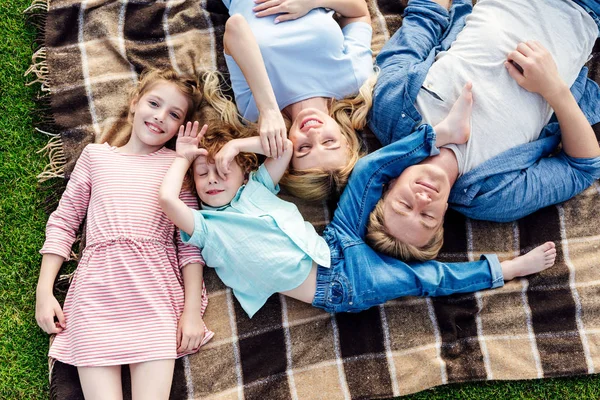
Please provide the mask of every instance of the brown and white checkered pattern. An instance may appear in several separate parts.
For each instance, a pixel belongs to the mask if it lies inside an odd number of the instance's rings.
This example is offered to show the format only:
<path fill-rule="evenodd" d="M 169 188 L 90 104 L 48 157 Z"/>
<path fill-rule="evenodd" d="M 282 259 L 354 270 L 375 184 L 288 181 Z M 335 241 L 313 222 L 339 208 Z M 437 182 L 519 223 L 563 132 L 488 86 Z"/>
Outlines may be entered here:
<path fill-rule="evenodd" d="M 296 399 L 379 398 L 407 394 L 450 382 L 495 379 L 528 379 L 600 372 L 600 186 L 598 182 L 570 202 L 544 209 L 515 223 L 499 224 L 470 220 L 455 212 L 448 212 L 442 258 L 449 261 L 473 260 L 482 252 L 498 252 L 502 259 L 516 256 L 549 239 L 558 244 L 557 266 L 528 279 L 514 280 L 501 289 L 435 299 L 405 298 L 361 313 L 331 315 L 284 296 L 273 296 L 251 321 L 211 269 L 204 274 L 211 301 L 204 320 L 217 334 L 199 353 L 177 362 L 172 394 L 172 399 L 217 398 Z M 119 143 L 123 138 L 127 93 L 144 67 L 169 65 L 177 70 L 193 73 L 215 68 L 225 71 L 221 37 L 228 12 L 219 0 L 128 1 L 86 0 L 36 0 L 32 11 L 42 10 L 45 21 L 44 48 L 37 52 L 32 69 L 49 92 L 55 131 L 59 131 L 63 147 L 51 146 L 53 167 L 48 176 L 66 176 L 84 145 L 93 140 Z M 374 28 L 373 47 L 376 53 L 401 23 L 400 15 L 407 1 L 380 0 L 370 4 Z M 57 399 L 82 399 L 75 368 L 56 362 L 51 373 L 51 396 Z M 296 201 L 305 217 L 321 231 L 331 215 L 326 205 L 309 206 Z M 600 81 L 599 60 L 590 63 L 592 77 Z M 367 134 L 368 143 L 374 143 L 372 135 Z"/>

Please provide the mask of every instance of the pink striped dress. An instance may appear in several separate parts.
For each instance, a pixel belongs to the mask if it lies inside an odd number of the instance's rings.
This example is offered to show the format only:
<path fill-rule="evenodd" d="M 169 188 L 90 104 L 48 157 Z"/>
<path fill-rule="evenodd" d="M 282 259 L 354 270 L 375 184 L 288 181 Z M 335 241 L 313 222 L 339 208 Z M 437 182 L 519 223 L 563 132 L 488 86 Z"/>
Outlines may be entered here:
<path fill-rule="evenodd" d="M 158 203 L 158 192 L 164 176 L 175 157 L 174 151 L 164 148 L 148 155 L 132 155 L 120 153 L 108 144 L 90 144 L 82 152 L 57 209 L 49 218 L 46 230 L 46 240 L 40 253 L 58 254 L 68 260 L 76 233 L 86 215 L 86 244 L 63 307 L 67 328 L 56 336 L 48 355 L 65 363 L 77 366 L 108 366 L 176 358 L 184 355 L 176 353 L 176 333 L 178 321 L 184 307 L 184 295 L 181 268 L 190 263 L 204 263 L 199 249 L 182 243 L 178 231 L 162 211 Z M 190 192 L 182 192 L 181 197 L 188 206 L 197 208 L 197 202 Z M 203 286 L 202 301 L 202 314 L 207 304 L 206 291 Z M 207 329 L 203 344 L 215 335 Z"/>

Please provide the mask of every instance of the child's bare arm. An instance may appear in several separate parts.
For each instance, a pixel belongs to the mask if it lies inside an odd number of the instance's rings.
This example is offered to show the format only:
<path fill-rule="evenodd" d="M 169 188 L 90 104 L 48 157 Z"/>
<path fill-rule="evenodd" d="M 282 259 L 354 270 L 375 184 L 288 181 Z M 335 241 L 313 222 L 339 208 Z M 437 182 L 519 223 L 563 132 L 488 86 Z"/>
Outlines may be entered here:
<path fill-rule="evenodd" d="M 240 152 L 250 152 L 265 155 L 259 137 L 255 136 L 253 137 L 232 140 L 225 145 L 219 152 L 215 158 L 216 166 L 220 176 L 223 177 L 230 172 L 229 168 L 231 163 Z M 268 158 L 265 162 L 265 166 L 274 184 L 276 186 L 287 169 L 293 153 L 292 142 L 285 138 L 283 152 L 280 158 Z"/>
<path fill-rule="evenodd" d="M 198 121 L 192 125 L 189 121 L 185 128 L 181 126 L 179 131 L 177 143 L 177 156 L 165 176 L 159 192 L 159 204 L 169 219 L 179 228 L 191 236 L 194 230 L 194 218 L 192 209 L 187 206 L 179 197 L 184 179 L 187 172 L 193 162 L 197 157 L 206 155 L 206 150 L 198 148 L 199 139 L 203 136 L 207 129 L 207 125 L 203 126 L 202 130 L 198 134 Z"/>
<path fill-rule="evenodd" d="M 197 349 L 202 341 L 205 331 L 205 326 L 202 317 L 202 293 L 203 271 L 203 265 L 199 263 L 191 263 L 184 266 L 182 271 L 184 286 L 184 309 L 182 314 L 178 323 L 177 336 L 177 352 L 182 353 Z"/>
<path fill-rule="evenodd" d="M 38 324 L 47 334 L 60 333 L 65 327 L 65 319 L 60 305 L 53 294 L 53 289 L 54 281 L 62 265 L 64 257 L 54 254 L 44 254 L 42 260 L 41 268 L 36 291 L 36 309 L 35 316 Z M 56 316 L 58 320 L 58 324 L 55 323 L 54 318 Z"/>
<path fill-rule="evenodd" d="M 508 60 L 505 65 L 510 75 L 521 86 L 528 91 L 541 94 L 553 109 L 557 117 L 561 129 L 563 149 L 566 154 L 574 158 L 592 158 L 600 156 L 600 147 L 590 124 L 578 105 L 565 82 L 560 77 L 551 54 L 538 41 L 529 41 L 518 45 L 517 49 L 508 55 Z M 521 67 L 522 72 L 518 70 L 512 62 L 516 63 Z"/>

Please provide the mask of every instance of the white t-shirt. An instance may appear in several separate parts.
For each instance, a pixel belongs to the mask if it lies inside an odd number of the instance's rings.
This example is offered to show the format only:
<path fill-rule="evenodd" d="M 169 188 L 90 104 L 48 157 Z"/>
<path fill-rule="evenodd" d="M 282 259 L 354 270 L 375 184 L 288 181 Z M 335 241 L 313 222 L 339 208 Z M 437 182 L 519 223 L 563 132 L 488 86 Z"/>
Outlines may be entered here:
<path fill-rule="evenodd" d="M 416 107 L 423 117 L 423 122 L 435 125 L 447 115 L 466 82 L 472 81 L 474 100 L 470 140 L 465 145 L 449 145 L 456 155 L 461 175 L 510 148 L 536 140 L 554 112 L 540 95 L 531 93 L 522 88 L 512 79 L 503 65 L 509 52 L 515 50 L 518 43 L 530 40 L 538 40 L 553 56 L 562 79 L 570 86 L 574 83 L 582 67 L 587 60 L 598 34 L 597 25 L 585 11 L 571 0 L 480 0 L 466 20 L 466 25 L 448 51 L 440 53 L 429 71 L 417 98 Z"/>
<path fill-rule="evenodd" d="M 296 20 L 274 24 L 275 16 L 256 18 L 252 9 L 256 4 L 251 0 L 224 0 L 230 15 L 241 14 L 248 22 L 259 45 L 269 78 L 280 110 L 291 104 L 312 97 L 323 97 L 339 99 L 356 94 L 363 83 L 373 72 L 371 45 L 372 29 L 369 24 L 362 22 L 354 22 L 341 29 L 333 17 L 333 11 L 322 8 L 314 9 L 303 17 Z M 231 56 L 225 55 L 237 106 L 243 117 L 251 121 L 258 121 L 258 112 L 254 98 L 240 68 Z"/>

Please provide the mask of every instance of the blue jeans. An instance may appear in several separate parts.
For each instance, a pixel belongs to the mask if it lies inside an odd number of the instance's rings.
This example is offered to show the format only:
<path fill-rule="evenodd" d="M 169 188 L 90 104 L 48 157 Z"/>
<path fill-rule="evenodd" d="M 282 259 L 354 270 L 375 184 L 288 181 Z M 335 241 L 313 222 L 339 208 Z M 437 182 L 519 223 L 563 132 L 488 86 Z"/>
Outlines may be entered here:
<path fill-rule="evenodd" d="M 500 264 L 495 255 L 484 255 L 479 261 L 462 263 L 444 263 L 436 261 L 406 263 L 376 252 L 364 242 L 369 215 L 383 194 L 385 184 L 400 175 L 405 168 L 439 152 L 435 145 L 435 134 L 430 126 L 424 125 L 408 137 L 378 150 L 359 160 L 340 199 L 332 221 L 325 230 L 324 235 L 331 251 L 331 268 L 318 267 L 317 288 L 313 305 L 331 312 L 360 311 L 399 297 L 408 296 L 438 296 L 475 291 L 502 286 L 504 282 Z"/>

